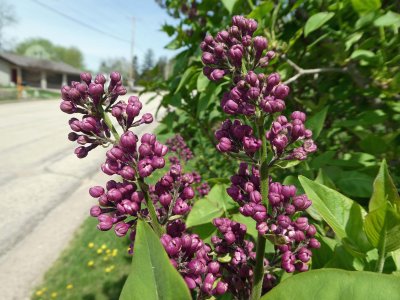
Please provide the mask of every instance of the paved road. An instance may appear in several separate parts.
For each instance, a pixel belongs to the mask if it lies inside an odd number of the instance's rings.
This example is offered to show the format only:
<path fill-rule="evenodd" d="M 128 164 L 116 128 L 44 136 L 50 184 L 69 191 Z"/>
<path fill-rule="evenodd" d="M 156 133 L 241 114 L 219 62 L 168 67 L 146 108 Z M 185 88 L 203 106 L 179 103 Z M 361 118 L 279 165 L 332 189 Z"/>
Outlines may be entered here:
<path fill-rule="evenodd" d="M 99 165 L 104 159 L 105 150 L 98 148 L 89 153 L 87 158 L 80 160 L 73 153 L 74 143 L 67 141 L 69 116 L 59 111 L 59 100 L 0 104 L 0 190 L 1 194 L 0 209 L 2 217 L 0 219 L 0 288 L 0 299 L 28 299 L 31 287 L 40 282 L 41 276 L 57 257 L 60 251 L 66 246 L 74 231 L 86 217 L 88 209 L 93 202 L 86 190 L 93 184 L 104 184 L 108 177 L 99 173 Z M 145 104 L 151 95 L 144 95 L 140 97 L 144 105 L 142 112 L 155 112 L 158 100 Z M 148 132 L 155 128 L 156 123 L 138 128 Z"/>

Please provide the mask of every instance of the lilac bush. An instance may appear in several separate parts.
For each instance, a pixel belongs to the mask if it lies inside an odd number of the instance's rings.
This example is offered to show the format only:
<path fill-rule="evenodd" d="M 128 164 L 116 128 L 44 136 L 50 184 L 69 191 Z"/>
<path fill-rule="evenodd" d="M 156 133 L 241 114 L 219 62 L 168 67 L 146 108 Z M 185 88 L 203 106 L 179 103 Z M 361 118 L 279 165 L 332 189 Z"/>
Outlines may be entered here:
<path fill-rule="evenodd" d="M 289 87 L 281 83 L 279 73 L 267 75 L 260 72 L 275 56 L 274 51 L 268 51 L 268 41 L 263 37 L 253 35 L 257 28 L 257 21 L 235 15 L 232 26 L 220 32 L 214 37 L 207 35 L 200 46 L 203 52 L 204 73 L 211 81 L 232 80 L 231 88 L 221 98 L 221 108 L 226 114 L 235 116 L 234 120 L 227 119 L 215 133 L 218 151 L 239 162 L 239 171 L 230 178 L 231 186 L 225 191 L 237 203 L 239 212 L 244 216 L 255 220 L 258 237 L 255 243 L 249 236 L 245 225 L 227 218 L 217 218 L 211 221 L 217 232 L 209 244 L 186 228 L 185 220 L 196 200 L 208 194 L 210 188 L 197 172 L 185 172 L 185 165 L 195 156 L 180 135 L 173 136 L 163 146 L 154 134 L 146 133 L 140 137 L 131 129 L 154 121 L 150 112 L 141 114 L 142 104 L 138 97 L 131 96 L 126 103 L 118 97 L 127 94 L 118 72 L 112 72 L 108 81 L 103 75 L 97 75 L 93 81 L 89 73 L 80 74 L 82 82 L 74 82 L 62 89 L 61 111 L 70 114 L 82 114 L 81 119 L 73 118 L 68 122 L 72 131 L 68 136 L 69 140 L 76 141 L 79 145 L 75 150 L 76 157 L 83 158 L 98 146 L 109 147 L 101 170 L 109 176 L 118 175 L 120 180 L 109 180 L 104 187 L 94 185 L 88 193 L 99 202 L 90 209 L 90 215 L 98 219 L 98 229 L 104 231 L 113 229 L 118 237 L 129 236 L 132 243 L 130 249 L 134 251 L 137 221 L 141 219 L 149 223 L 159 238 L 171 262 L 199 300 L 228 292 L 236 299 L 258 299 L 277 284 L 282 270 L 289 273 L 308 271 L 312 253 L 310 249 L 319 248 L 320 244 L 315 238 L 316 229 L 308 220 L 304 212 L 312 203 L 305 195 L 298 195 L 295 186 L 274 182 L 268 171 L 279 163 L 304 159 L 318 149 L 312 139 L 312 132 L 305 127 L 306 114 L 297 111 L 293 112 L 288 120 L 282 113 L 285 108 L 285 99 L 289 94 Z M 157 170 L 165 168 L 167 151 L 171 153 L 169 170 L 157 180 L 156 185 L 149 185 L 145 180 Z M 265 258 L 265 247 L 267 239 L 274 244 L 275 254 Z"/>

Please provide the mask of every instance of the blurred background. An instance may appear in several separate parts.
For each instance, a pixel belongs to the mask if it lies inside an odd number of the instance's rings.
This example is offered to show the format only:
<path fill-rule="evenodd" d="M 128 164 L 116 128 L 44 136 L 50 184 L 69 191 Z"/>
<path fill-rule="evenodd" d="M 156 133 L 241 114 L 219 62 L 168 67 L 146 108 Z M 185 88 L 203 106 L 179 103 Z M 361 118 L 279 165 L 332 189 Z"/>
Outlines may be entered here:
<path fill-rule="evenodd" d="M 99 165 L 104 158 L 104 152 L 98 151 L 81 162 L 73 156 L 73 147 L 67 141 L 67 117 L 58 111 L 59 87 L 76 79 L 82 70 L 106 74 L 113 70 L 121 71 L 130 95 L 139 93 L 146 104 L 145 109 L 153 112 L 161 108 L 153 129 L 163 139 L 179 132 L 183 136 L 195 155 L 190 165 L 211 185 L 226 184 L 237 167 L 215 151 L 214 131 L 226 117 L 221 111 L 220 100 L 227 87 L 224 80 L 218 83 L 209 82 L 202 72 L 200 43 L 207 33 L 214 35 L 229 24 L 232 16 L 238 14 L 256 19 L 259 25 L 256 35 L 264 35 L 278 55 L 266 69 L 260 70 L 268 74 L 277 71 L 292 90 L 286 103 L 287 111 L 300 110 L 308 113 L 307 127 L 312 127 L 319 150 L 313 158 L 297 166 L 296 173 L 292 166 L 274 171 L 273 176 L 286 184 L 295 184 L 302 191 L 296 175 L 300 174 L 337 190 L 366 207 L 372 192 L 372 185 L 382 159 L 386 159 L 395 182 L 399 182 L 400 108 L 400 53 L 399 48 L 400 2 L 387 0 L 157 0 L 87 0 L 77 1 L 55 0 L 0 0 L 0 136 L 4 139 L 0 149 L 0 188 L 3 200 L 0 204 L 4 216 L 0 223 L 0 284 L 6 288 L 0 291 L 0 299 L 117 299 L 129 269 L 128 242 L 114 237 L 113 232 L 101 233 L 95 230 L 96 220 L 87 219 L 87 209 L 94 204 L 87 194 L 88 186 L 105 183 L 107 177 L 98 175 Z M 331 266 L 351 270 L 370 268 L 342 247 L 333 248 L 325 245 L 323 255 L 314 255 L 313 267 Z M 213 233 L 206 225 L 195 229 L 205 240 Z"/>

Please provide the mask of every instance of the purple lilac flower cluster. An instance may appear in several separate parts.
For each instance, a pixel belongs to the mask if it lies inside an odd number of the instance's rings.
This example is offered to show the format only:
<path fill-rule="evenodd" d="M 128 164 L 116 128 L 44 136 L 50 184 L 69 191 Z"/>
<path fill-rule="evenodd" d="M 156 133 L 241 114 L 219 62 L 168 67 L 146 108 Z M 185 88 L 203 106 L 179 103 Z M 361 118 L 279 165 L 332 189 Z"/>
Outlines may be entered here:
<path fill-rule="evenodd" d="M 160 204 L 159 214 L 164 217 L 165 221 L 169 219 L 173 215 L 185 215 L 191 210 L 191 201 L 195 195 L 195 191 L 191 185 L 195 182 L 191 173 L 183 173 L 181 165 L 175 164 L 171 166 L 169 171 L 157 182 L 152 190 L 152 198 Z"/>
<path fill-rule="evenodd" d="M 218 141 L 217 148 L 220 152 L 233 152 L 237 153 L 240 151 L 244 151 L 247 155 L 252 156 L 261 146 L 261 140 L 256 138 L 253 134 L 253 130 L 250 126 L 242 124 L 238 119 L 233 121 L 229 120 L 224 121 L 220 129 L 215 132 L 215 136 Z"/>
<path fill-rule="evenodd" d="M 144 197 L 143 192 L 137 190 L 136 184 L 125 181 L 120 183 L 113 180 L 109 180 L 106 185 L 106 189 L 100 186 L 95 186 L 90 188 L 89 192 L 92 197 L 98 199 L 98 205 L 94 206 L 90 210 L 90 215 L 97 218 L 99 222 L 97 228 L 102 231 L 107 231 L 113 228 L 117 236 L 121 237 L 126 235 L 129 230 L 135 228 L 137 217 L 140 216 L 147 217 L 147 210 L 141 207 Z"/>
<path fill-rule="evenodd" d="M 261 73 L 257 74 L 253 71 L 249 71 L 244 77 L 243 79 L 239 80 L 230 92 L 224 94 L 221 102 L 221 106 L 224 112 L 228 114 L 234 114 L 253 115 L 257 107 L 266 113 L 271 114 L 281 112 L 285 109 L 285 104 L 284 99 L 289 95 L 289 87 L 280 83 L 280 76 L 276 73 L 270 74 L 268 77 Z"/>
<path fill-rule="evenodd" d="M 155 135 L 147 133 L 142 136 L 140 145 L 137 149 L 138 136 L 131 131 L 127 131 L 122 134 L 118 145 L 114 145 L 111 149 L 107 151 L 106 160 L 102 167 L 103 172 L 109 175 L 117 174 L 128 180 L 134 180 L 136 174 L 143 178 L 152 174 L 157 169 L 162 169 L 165 165 L 164 157 L 168 151 L 168 147 L 158 142 Z"/>
<path fill-rule="evenodd" d="M 195 234 L 184 234 L 178 237 L 173 237 L 169 234 L 165 234 L 161 237 L 161 241 L 174 267 L 180 272 L 188 286 L 192 290 L 197 289 L 199 293 L 197 298 L 201 300 L 204 296 L 221 295 L 227 291 L 227 284 L 220 280 L 221 276 L 220 263 L 212 258 L 211 250 L 210 246 L 206 244 Z"/>
<path fill-rule="evenodd" d="M 319 248 L 319 243 L 314 237 L 316 230 L 313 225 L 309 225 L 306 217 L 301 217 L 300 214 L 312 204 L 305 194 L 296 196 L 296 187 L 292 185 L 282 185 L 277 182 L 270 182 L 268 198 L 270 210 L 262 203 L 262 199 L 260 191 L 260 182 L 259 171 L 253 166 L 250 173 L 247 163 L 241 163 L 237 174 L 231 177 L 231 186 L 227 189 L 227 193 L 240 205 L 239 211 L 245 216 L 253 218 L 256 222 L 258 232 L 263 235 L 273 235 L 279 238 L 278 248 L 282 256 L 282 267 L 288 272 L 293 272 L 295 266 L 297 271 L 306 271 L 308 267 L 307 263 L 311 256 L 311 251 L 307 248 Z M 308 260 L 295 259 L 292 264 L 293 268 L 289 268 L 287 263 L 284 264 L 286 252 L 292 254 L 294 258 L 301 248 L 303 252 L 307 252 L 309 256 Z"/>
<path fill-rule="evenodd" d="M 64 86 L 61 91 L 62 101 L 60 105 L 60 109 L 67 114 L 72 114 L 76 113 L 83 114 L 81 120 L 74 118 L 70 119 L 69 124 L 72 131 L 68 136 L 69 140 L 77 142 L 80 146 L 75 149 L 75 153 L 79 159 L 87 156 L 90 151 L 99 146 L 110 142 L 110 129 L 102 118 L 102 104 L 111 105 L 116 101 L 118 96 L 126 94 L 126 90 L 122 83 L 120 73 L 113 72 L 110 76 L 110 82 L 107 89 L 105 86 L 106 79 L 102 74 L 97 75 L 93 82 L 91 74 L 82 72 L 81 76 L 82 82 L 77 82 L 73 81 L 70 86 Z"/>
<path fill-rule="evenodd" d="M 254 32 L 257 30 L 258 25 L 256 21 L 252 19 L 247 19 L 241 16 L 234 16 L 232 19 L 232 26 L 218 33 L 215 38 L 209 35 L 205 37 L 204 41 L 200 45 L 201 50 L 203 51 L 202 60 L 205 65 L 203 69 L 204 74 L 209 80 L 216 81 L 220 80 L 225 74 L 231 74 L 235 77 L 241 68 L 243 61 L 255 68 L 258 66 L 266 66 L 275 55 L 273 51 L 268 51 L 263 57 L 263 52 L 268 48 L 268 42 L 264 37 L 260 36 L 253 37 Z"/>
<path fill-rule="evenodd" d="M 270 143 L 273 149 L 276 159 L 281 157 L 288 160 L 305 160 L 309 154 L 316 151 L 317 147 L 312 139 L 312 134 L 311 130 L 305 128 L 304 123 L 306 119 L 306 115 L 302 112 L 296 111 L 291 114 L 291 122 L 289 122 L 285 116 L 280 116 L 272 123 L 271 128 L 266 134 L 266 138 Z M 286 148 L 298 141 L 302 141 L 302 145 L 290 151 Z"/>
<path fill-rule="evenodd" d="M 238 174 L 231 176 L 231 185 L 226 191 L 240 206 L 239 210 L 243 215 L 255 219 L 259 237 L 268 238 L 275 246 L 276 253 L 270 267 L 268 261 L 264 261 L 264 267 L 253 268 L 254 264 L 261 266 L 263 257 L 253 257 L 254 263 L 247 261 L 245 265 L 249 273 L 253 273 L 257 270 L 263 270 L 263 290 L 266 291 L 275 285 L 276 277 L 271 271 L 278 265 L 287 272 L 302 271 L 308 270 L 312 248 L 319 248 L 320 244 L 315 238 L 316 229 L 302 213 L 312 204 L 306 195 L 296 195 L 296 187 L 273 182 L 264 168 L 271 168 L 277 160 L 305 160 L 308 154 L 318 150 L 312 139 L 312 131 L 305 128 L 306 114 L 297 111 L 292 113 L 290 122 L 282 115 L 278 116 L 269 130 L 265 133 L 266 119 L 277 113 L 282 113 L 286 106 L 284 101 L 290 93 L 289 87 L 282 83 L 278 72 L 268 75 L 254 72 L 259 67 L 265 67 L 276 54 L 272 51 L 268 51 L 268 41 L 263 37 L 251 37 L 257 28 L 257 21 L 234 15 L 230 29 L 219 32 L 215 37 L 206 36 L 200 47 L 203 51 L 202 60 L 204 64 L 203 72 L 211 81 L 219 81 L 224 75 L 229 75 L 233 85 L 229 92 L 224 94 L 221 101 L 221 107 L 225 113 L 244 118 L 246 122 L 226 120 L 214 135 L 218 141 L 217 148 L 220 152 L 227 152 L 236 159 L 243 160 L 242 151 L 251 158 L 252 164 L 250 170 L 247 163 L 241 162 Z M 233 223 L 228 219 L 216 219 L 214 223 L 224 238 L 213 238 L 216 253 L 220 247 L 225 250 L 230 243 L 234 243 L 237 237 L 230 229 Z M 234 281 L 226 280 L 229 290 L 236 295 L 244 290 L 250 293 L 253 283 L 249 274 L 245 285 L 241 285 L 239 280 Z M 268 144 L 263 145 L 264 134 L 274 156 L 267 156 Z M 230 270 L 229 274 L 235 278 L 235 274 L 239 274 L 240 270 Z M 247 122 L 257 126 L 257 136 L 253 136 L 254 129 Z M 241 291 L 234 290 L 235 286 L 241 287 Z M 251 294 L 245 294 L 242 298 L 249 298 Z M 269 197 L 263 199 L 262 193 Z M 241 254 L 234 254 L 240 258 Z M 238 229 L 240 225 L 235 224 Z"/>
<path fill-rule="evenodd" d="M 170 157 L 171 164 L 172 163 L 176 163 L 178 159 L 179 160 L 186 162 L 193 158 L 193 154 L 189 147 L 188 147 L 186 143 L 181 135 L 178 134 L 173 137 L 169 139 L 166 141 L 166 145 L 168 146 L 170 151 L 176 153 L 178 157 Z"/>
<path fill-rule="evenodd" d="M 224 271 L 223 280 L 227 282 L 229 291 L 239 299 L 249 299 L 252 283 L 252 277 L 253 273 L 252 268 L 255 260 L 256 254 L 253 250 L 254 244 L 250 241 L 245 240 L 245 237 L 247 229 L 245 225 L 226 218 L 217 218 L 213 220 L 213 225 L 217 228 L 219 235 L 213 236 L 211 240 L 215 252 L 221 259 L 221 266 Z"/>

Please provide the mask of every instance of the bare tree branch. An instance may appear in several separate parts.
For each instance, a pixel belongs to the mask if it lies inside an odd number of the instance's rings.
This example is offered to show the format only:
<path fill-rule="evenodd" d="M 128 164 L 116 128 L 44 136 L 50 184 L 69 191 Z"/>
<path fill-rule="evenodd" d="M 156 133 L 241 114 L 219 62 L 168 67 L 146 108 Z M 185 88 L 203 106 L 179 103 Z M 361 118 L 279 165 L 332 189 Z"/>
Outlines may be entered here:
<path fill-rule="evenodd" d="M 303 75 L 316 74 L 327 72 L 336 72 L 345 73 L 349 72 L 347 67 L 339 68 L 328 68 L 330 67 L 324 68 L 304 69 L 299 66 L 295 63 L 286 57 L 286 55 L 282 55 L 281 57 L 292 67 L 296 70 L 297 74 L 294 75 L 284 82 L 284 84 L 288 84 L 294 81 L 295 81 Z"/>

